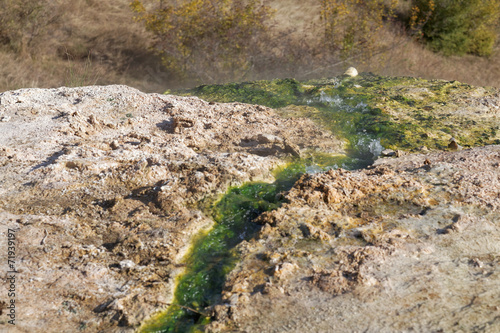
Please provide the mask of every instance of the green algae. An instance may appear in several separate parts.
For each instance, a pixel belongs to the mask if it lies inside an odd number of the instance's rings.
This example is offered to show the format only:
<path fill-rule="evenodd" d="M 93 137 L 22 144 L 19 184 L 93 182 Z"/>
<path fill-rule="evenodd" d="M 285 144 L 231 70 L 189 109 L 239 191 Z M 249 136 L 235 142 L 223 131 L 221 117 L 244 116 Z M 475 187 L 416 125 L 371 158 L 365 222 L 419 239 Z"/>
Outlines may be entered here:
<path fill-rule="evenodd" d="M 316 171 L 326 170 L 333 165 L 356 165 L 345 156 L 334 156 L 326 154 L 320 154 L 306 159 L 297 159 L 282 167 L 277 168 L 274 172 L 275 182 L 271 183 L 257 182 L 247 183 L 240 187 L 230 189 L 222 198 L 206 207 L 201 207 L 204 211 L 211 215 L 215 222 L 214 227 L 209 231 L 202 232 L 194 238 L 192 246 L 184 259 L 185 271 L 177 280 L 177 284 L 172 304 L 165 312 L 154 318 L 141 327 L 140 332 L 201 332 L 204 326 L 210 322 L 210 317 L 206 309 L 221 301 L 221 294 L 226 275 L 234 268 L 239 259 L 239 255 L 235 249 L 241 241 L 250 239 L 259 231 L 260 226 L 252 221 L 263 212 L 278 208 L 281 204 L 284 196 L 283 192 L 289 190 L 301 175 L 312 168 Z"/>
<path fill-rule="evenodd" d="M 354 78 L 337 78 L 305 81 L 301 82 L 293 79 L 287 79 L 202 86 L 189 90 L 178 92 L 185 95 L 195 95 L 212 102 L 239 102 L 264 105 L 275 108 L 284 115 L 307 117 L 312 119 L 348 141 L 348 148 L 354 151 L 359 150 L 354 146 L 365 143 L 369 145 L 369 140 L 364 139 L 359 143 L 360 136 L 367 136 L 372 140 L 378 140 L 383 147 L 387 148 L 414 151 L 424 146 L 431 150 L 439 150 L 446 149 L 450 139 L 454 137 L 462 146 L 469 147 L 500 143 L 499 119 L 496 115 L 489 116 L 480 103 L 488 105 L 488 100 L 495 98 L 496 91 L 491 88 L 479 88 L 455 81 L 429 80 L 410 77 L 384 77 L 371 74 L 362 74 Z M 366 149 L 362 154 L 367 155 Z"/>
<path fill-rule="evenodd" d="M 291 79 L 279 79 L 268 81 L 259 81 L 240 83 L 232 83 L 221 85 L 203 85 L 183 93 L 185 94 L 198 96 L 208 101 L 215 102 L 232 102 L 237 101 L 252 104 L 264 105 L 275 108 L 282 107 L 294 103 L 303 93 L 302 85 L 297 80 Z"/>
<path fill-rule="evenodd" d="M 249 239 L 259 230 L 259 226 L 251 221 L 263 212 L 278 208 L 282 197 L 280 193 L 289 189 L 300 175 L 304 173 L 308 162 L 302 161 L 296 161 L 275 171 L 275 183 L 252 182 L 239 187 L 231 189 L 219 200 L 209 207 L 204 207 L 205 211 L 210 212 L 215 222 L 214 226 L 210 231 L 201 233 L 195 237 L 192 247 L 184 260 L 186 268 L 185 273 L 178 278 L 173 303 L 166 312 L 153 319 L 140 329 L 141 332 L 196 332 L 209 322 L 209 316 L 205 309 L 210 306 L 219 302 L 226 274 L 234 268 L 239 258 L 235 248 L 242 240 Z"/>
<path fill-rule="evenodd" d="M 499 122 L 497 117 L 489 116 L 483 105 L 477 105 L 495 99 L 496 90 L 475 87 L 455 81 L 429 80 L 405 77 L 391 78 L 365 74 L 358 77 L 345 80 L 333 87 L 325 80 L 310 81 L 308 85 L 316 85 L 322 91 L 333 98 L 336 96 L 345 103 L 342 107 L 350 111 L 370 113 L 357 119 L 356 127 L 376 136 L 384 147 L 412 151 L 424 146 L 431 150 L 446 149 L 451 137 L 455 137 L 462 146 L 468 147 L 499 143 L 500 139 L 497 132 Z M 364 111 L 352 107 L 357 103 L 365 103 L 367 107 Z"/>
<path fill-rule="evenodd" d="M 207 310 L 210 306 L 219 303 L 226 275 L 234 268 L 239 259 L 235 246 L 243 240 L 252 238 L 260 228 L 252 221 L 263 212 L 279 208 L 283 195 L 279 194 L 289 189 L 303 172 L 317 172 L 331 168 L 357 169 L 370 164 L 383 147 L 395 149 L 414 150 L 423 145 L 431 149 L 445 149 L 449 139 L 453 136 L 464 146 L 474 146 L 500 142 L 497 120 L 460 114 L 457 110 L 462 107 L 467 107 L 467 96 L 478 95 L 487 98 L 493 95 L 493 90 L 477 88 L 454 81 L 431 81 L 413 78 L 389 78 L 366 74 L 353 78 L 336 78 L 301 82 L 291 79 L 205 86 L 181 92 L 185 95 L 196 95 L 208 101 L 219 102 L 240 102 L 264 105 L 275 108 L 280 115 L 286 117 L 308 117 L 347 141 L 348 155 L 335 155 L 312 152 L 304 158 L 276 171 L 274 183 L 250 183 L 230 190 L 218 201 L 206 209 L 212 216 L 215 222 L 214 228 L 195 237 L 192 247 L 185 259 L 186 272 L 178 278 L 173 304 L 166 312 L 143 327 L 140 332 L 199 332 L 211 320 Z"/>

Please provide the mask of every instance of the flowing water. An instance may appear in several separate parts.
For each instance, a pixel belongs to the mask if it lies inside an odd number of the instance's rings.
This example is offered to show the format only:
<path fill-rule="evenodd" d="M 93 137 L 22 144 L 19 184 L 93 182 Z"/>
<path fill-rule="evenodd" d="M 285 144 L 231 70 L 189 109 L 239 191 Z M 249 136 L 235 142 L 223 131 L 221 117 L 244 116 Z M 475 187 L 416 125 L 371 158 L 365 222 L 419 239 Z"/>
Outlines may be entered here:
<path fill-rule="evenodd" d="M 201 332 L 210 319 L 206 309 L 220 301 L 226 274 L 230 272 L 238 261 L 238 255 L 234 248 L 242 241 L 252 238 L 260 228 L 258 224 L 251 222 L 263 212 L 275 209 L 281 204 L 282 193 L 290 189 L 301 174 L 320 172 L 333 168 L 356 169 L 370 165 L 383 149 L 376 132 L 360 128 L 360 124 L 366 123 L 368 118 L 373 117 L 374 113 L 365 103 L 345 100 L 333 92 L 322 91 L 314 96 L 301 97 L 295 100 L 295 105 L 313 106 L 319 111 L 311 117 L 334 133 L 340 134 L 349 142 L 347 155 L 312 154 L 307 158 L 293 161 L 283 168 L 275 170 L 275 183 L 255 182 L 231 189 L 218 201 L 207 208 L 215 222 L 214 228 L 207 232 L 201 233 L 194 238 L 191 249 L 184 259 L 185 271 L 178 279 L 173 303 L 166 312 L 154 318 L 141 328 L 140 332 Z M 233 98 L 234 101 L 249 102 L 246 98 Z M 287 116 L 286 110 L 282 110 L 283 116 Z M 273 107 L 275 100 L 271 99 Z"/>

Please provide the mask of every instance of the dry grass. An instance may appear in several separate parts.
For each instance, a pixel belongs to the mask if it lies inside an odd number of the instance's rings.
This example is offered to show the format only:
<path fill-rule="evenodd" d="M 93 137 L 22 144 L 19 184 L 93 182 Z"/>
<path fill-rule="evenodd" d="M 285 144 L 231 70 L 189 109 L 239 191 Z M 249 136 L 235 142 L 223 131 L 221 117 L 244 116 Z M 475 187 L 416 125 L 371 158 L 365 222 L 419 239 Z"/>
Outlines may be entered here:
<path fill-rule="evenodd" d="M 500 87 L 500 50 L 497 49 L 490 58 L 467 55 L 462 57 L 454 56 L 446 57 L 431 51 L 422 44 L 416 42 L 400 32 L 388 31 L 384 31 L 379 38 L 385 41 L 385 47 L 389 50 L 375 56 L 366 63 L 359 64 L 360 70 L 373 72 L 384 75 L 395 76 L 411 76 L 432 79 L 457 80 L 471 85 Z"/>
<path fill-rule="evenodd" d="M 313 26 L 318 24 L 320 13 L 320 1 L 302 0 L 283 0 L 277 1 L 270 1 L 269 5 L 275 10 L 275 18 L 276 24 L 275 28 L 282 31 L 292 31 L 296 38 L 305 39 L 313 39 L 318 37 L 313 29 Z"/>
<path fill-rule="evenodd" d="M 151 37 L 140 24 L 133 21 L 133 14 L 128 7 L 130 0 L 75 0 L 59 4 L 60 20 L 44 35 L 39 37 L 28 52 L 16 53 L 6 47 L 0 48 L 0 91 L 9 90 L 25 87 L 47 87 L 101 84 L 126 84 L 148 92 L 162 92 L 168 88 L 175 88 L 189 85 L 194 83 L 173 81 L 162 67 L 159 58 L 147 49 L 151 44 Z M 456 80 L 476 85 L 500 87 L 500 59 L 498 51 L 488 59 L 471 56 L 461 57 L 444 57 L 434 53 L 397 31 L 384 30 L 379 36 L 380 49 L 388 50 L 368 59 L 352 59 L 342 62 L 321 55 L 319 9 L 319 0 L 273 0 L 268 2 L 276 11 L 273 30 L 279 41 L 270 46 L 272 52 L 281 53 L 281 58 L 293 59 L 291 63 L 277 62 L 257 71 L 242 79 L 267 79 L 277 77 L 311 78 L 338 75 L 351 65 L 362 71 L 368 71 L 381 74 L 398 76 L 402 75 Z M 146 0 L 146 5 L 153 5 L 156 0 Z"/>
<path fill-rule="evenodd" d="M 0 49 L 1 70 L 0 91 L 26 87 L 48 87 L 99 84 L 127 84 L 145 91 L 163 91 L 167 77 L 162 69 L 158 58 L 148 50 L 150 37 L 142 26 L 133 22 L 133 15 L 128 6 L 129 0 L 98 1 L 94 0 L 75 0 L 61 3 L 58 8 L 60 18 L 58 22 L 50 26 L 46 34 L 40 36 L 27 52 L 15 53 L 6 46 Z"/>
<path fill-rule="evenodd" d="M 487 86 L 500 87 L 500 59 L 498 50 L 489 58 L 473 56 L 466 56 L 460 57 L 456 56 L 446 57 L 440 55 L 432 52 L 420 44 L 410 41 L 391 51 L 387 63 L 378 71 L 384 75 L 403 76 L 411 76 L 435 79 L 455 80 L 478 86 Z"/>

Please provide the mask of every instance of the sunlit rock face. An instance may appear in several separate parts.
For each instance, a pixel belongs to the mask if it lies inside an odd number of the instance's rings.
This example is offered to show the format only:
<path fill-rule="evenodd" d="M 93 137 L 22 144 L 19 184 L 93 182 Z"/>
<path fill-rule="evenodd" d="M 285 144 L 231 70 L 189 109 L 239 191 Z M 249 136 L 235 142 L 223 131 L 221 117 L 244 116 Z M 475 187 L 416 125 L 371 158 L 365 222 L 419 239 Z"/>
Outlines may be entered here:
<path fill-rule="evenodd" d="M 0 220 L 3 236 L 8 228 L 17 229 L 17 288 L 18 316 L 15 328 L 21 331 L 71 332 L 79 329 L 117 331 L 132 330 L 157 309 L 164 308 L 171 299 L 174 277 L 181 267 L 177 266 L 197 229 L 210 226 L 213 222 L 198 209 L 198 202 L 208 198 L 212 200 L 232 186 L 255 180 L 273 180 L 271 170 L 290 154 L 284 142 L 295 148 L 298 154 L 301 150 L 342 151 L 342 142 L 307 119 L 284 119 L 269 108 L 238 103 L 223 104 L 209 103 L 195 97 L 181 97 L 143 93 L 125 86 L 94 87 L 42 89 L 25 89 L 0 93 Z M 7 236 L 1 237 L 0 243 L 6 250 Z M 5 296 L 7 286 L 3 284 L 0 288 Z M 2 327 L 12 329 L 5 321 Z"/>
<path fill-rule="evenodd" d="M 367 169 L 355 171 L 335 170 L 303 176 L 288 193 L 281 208 L 263 214 L 255 221 L 263 226 L 257 239 L 239 245 L 245 258 L 230 275 L 224 291 L 225 308 L 216 308 L 223 319 L 211 325 L 215 327 L 237 327 L 243 331 L 276 332 L 350 332 L 355 328 L 360 331 L 453 331 L 458 324 L 464 331 L 496 331 L 500 326 L 497 307 L 500 284 L 499 256 L 500 240 L 500 146 L 487 146 L 460 151 L 410 155 L 398 158 L 383 158 Z"/>
<path fill-rule="evenodd" d="M 202 98 L 142 93 L 126 86 L 18 90 L 0 93 L 0 248 L 7 248 L 8 229 L 16 230 L 16 299 L 19 311 L 14 328 L 2 317 L 0 330 L 60 332 L 84 331 L 133 332 L 148 318 L 171 303 L 176 276 L 183 271 L 182 259 L 198 230 L 210 228 L 214 222 L 205 208 L 231 187 L 258 180 L 273 181 L 272 169 L 291 159 L 309 159 L 307 171 L 289 191 L 277 193 L 283 205 L 260 215 L 252 222 L 261 226 L 256 237 L 237 245 L 241 260 L 227 277 L 219 302 L 202 311 L 213 319 L 204 329 L 218 331 L 279 332 L 284 331 L 306 332 L 399 331 L 498 331 L 499 258 L 500 156 L 498 122 L 500 99 L 498 91 L 443 81 L 428 81 L 411 78 L 386 78 L 361 73 L 357 76 L 309 81 L 281 80 L 196 88 Z M 347 162 L 353 150 L 363 151 L 357 158 L 377 159 L 374 165 L 358 171 L 345 169 L 359 164 Z M 462 150 L 448 146 L 452 137 Z M 7 284 L 0 285 L 0 294 L 7 295 Z M 241 102 L 265 104 L 278 109 Z"/>
<path fill-rule="evenodd" d="M 282 207 L 262 214 L 254 221 L 262 226 L 257 238 L 239 245 L 242 261 L 229 275 L 222 296 L 222 302 L 214 308 L 215 321 L 209 326 L 213 331 L 276 332 L 338 332 L 453 331 L 457 330 L 494 332 L 500 329 L 497 308 L 487 305 L 497 303 L 499 284 L 498 266 L 500 167 L 499 142 L 500 93 L 495 89 L 474 87 L 454 81 L 383 77 L 369 74 L 303 82 L 280 80 L 202 87 L 192 92 L 213 100 L 252 100 L 267 96 L 283 116 L 308 116 L 335 132 L 344 134 L 351 149 L 362 153 L 362 157 L 392 156 L 376 160 L 374 165 L 359 171 L 337 170 L 338 164 L 328 172 L 312 166 L 287 194 Z"/>

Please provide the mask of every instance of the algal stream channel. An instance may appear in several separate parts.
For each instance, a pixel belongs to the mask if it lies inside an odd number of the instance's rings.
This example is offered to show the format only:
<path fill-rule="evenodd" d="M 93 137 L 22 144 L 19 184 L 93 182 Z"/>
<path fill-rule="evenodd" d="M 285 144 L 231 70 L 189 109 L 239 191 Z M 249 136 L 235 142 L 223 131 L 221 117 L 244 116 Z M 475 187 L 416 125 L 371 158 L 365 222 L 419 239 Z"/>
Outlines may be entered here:
<path fill-rule="evenodd" d="M 262 213 L 279 207 L 281 203 L 282 193 L 290 189 L 301 174 L 308 172 L 318 172 L 333 168 L 355 169 L 368 166 L 382 150 L 381 139 L 385 139 L 391 130 L 388 126 L 388 120 L 379 110 L 370 108 L 362 98 L 343 97 L 339 94 L 344 86 L 353 84 L 348 78 L 347 81 L 310 82 L 302 84 L 294 80 L 285 80 L 263 81 L 236 85 L 204 86 L 188 91 L 187 94 L 197 95 L 209 101 L 231 102 L 236 101 L 270 106 L 278 109 L 282 116 L 295 116 L 310 117 L 336 134 L 346 139 L 348 144 L 347 155 L 335 155 L 312 153 L 306 158 L 292 160 L 284 167 L 275 170 L 275 183 L 254 182 L 230 189 L 221 199 L 204 209 L 215 221 L 214 227 L 209 231 L 195 236 L 190 250 L 184 259 L 185 271 L 177 280 L 177 284 L 172 305 L 163 313 L 153 318 L 141 327 L 140 332 L 201 332 L 210 319 L 207 308 L 220 302 L 226 274 L 232 270 L 238 261 L 238 254 L 235 248 L 242 241 L 254 237 L 260 226 L 252 221 Z M 293 108 L 287 109 L 292 104 Z"/>

